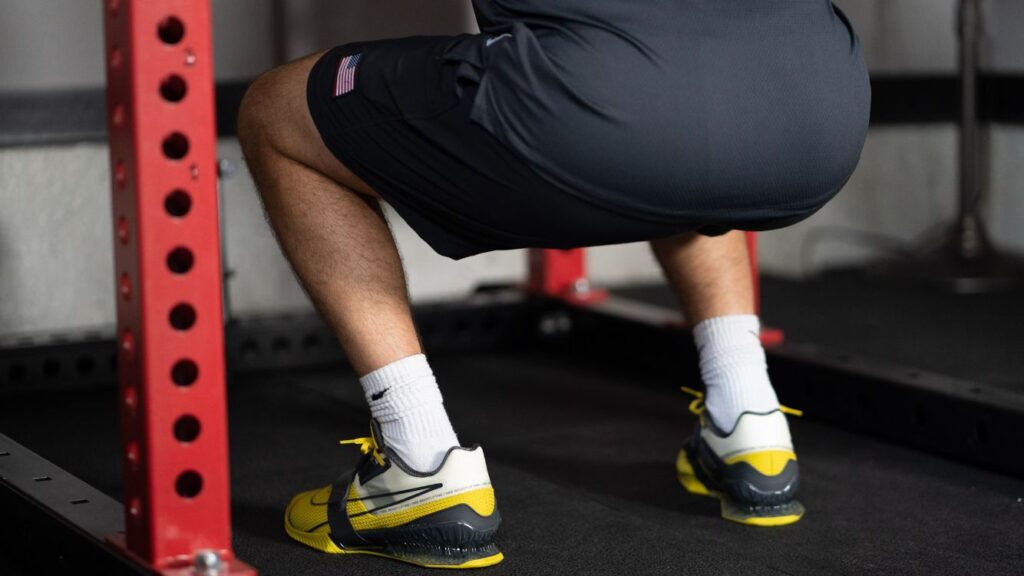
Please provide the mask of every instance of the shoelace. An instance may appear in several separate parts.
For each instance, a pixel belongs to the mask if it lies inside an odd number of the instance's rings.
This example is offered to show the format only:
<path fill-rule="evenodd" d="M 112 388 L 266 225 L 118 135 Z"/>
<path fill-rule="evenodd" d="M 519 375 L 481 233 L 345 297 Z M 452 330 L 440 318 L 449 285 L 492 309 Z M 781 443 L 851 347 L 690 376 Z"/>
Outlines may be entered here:
<path fill-rule="evenodd" d="M 704 401 L 705 396 L 703 392 L 684 386 L 680 389 L 695 398 L 690 403 L 688 408 L 691 413 L 697 416 L 701 416 L 705 412 L 706 408 Z M 799 417 L 803 417 L 803 411 L 785 406 L 780 404 L 780 411 L 787 414 Z"/>
<path fill-rule="evenodd" d="M 371 431 L 371 436 L 340 441 L 339 444 L 344 445 L 355 445 L 359 446 L 361 453 L 365 455 L 367 454 L 371 454 L 378 464 L 383 467 L 385 463 L 376 440 L 373 436 Z"/>

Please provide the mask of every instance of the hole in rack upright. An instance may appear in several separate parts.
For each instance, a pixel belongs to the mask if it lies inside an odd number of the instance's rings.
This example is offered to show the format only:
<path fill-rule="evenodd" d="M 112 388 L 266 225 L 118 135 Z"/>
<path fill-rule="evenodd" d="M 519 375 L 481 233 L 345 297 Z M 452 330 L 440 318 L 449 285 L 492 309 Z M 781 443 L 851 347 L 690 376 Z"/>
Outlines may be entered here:
<path fill-rule="evenodd" d="M 176 420 L 174 426 L 174 435 L 177 440 L 183 443 L 189 443 L 193 442 L 199 437 L 201 430 L 201 423 L 194 415 L 183 415 Z"/>
<path fill-rule="evenodd" d="M 181 218 L 187 215 L 191 211 L 192 200 L 188 193 L 183 190 L 177 189 L 168 194 L 165 200 L 165 210 L 171 216 L 177 218 Z"/>
<path fill-rule="evenodd" d="M 188 303 L 182 303 L 175 306 L 171 311 L 169 319 L 171 326 L 177 330 L 182 331 L 190 329 L 196 323 L 196 313 L 194 308 Z"/>
<path fill-rule="evenodd" d="M 163 43 L 170 45 L 175 45 L 181 42 L 185 35 L 185 26 L 182 20 L 175 16 L 168 16 L 161 21 L 158 26 L 158 36 Z"/>
<path fill-rule="evenodd" d="M 175 485 L 177 494 L 183 498 L 190 499 L 197 497 L 201 492 L 203 485 L 203 478 L 199 473 L 193 470 L 182 472 L 178 477 Z"/>
<path fill-rule="evenodd" d="M 180 275 L 188 273 L 192 268 L 194 264 L 194 257 L 192 251 L 184 247 L 178 247 L 170 252 L 167 259 L 167 264 L 168 268 L 172 273 Z"/>
<path fill-rule="evenodd" d="M 188 359 L 182 359 L 175 363 L 171 372 L 172 380 L 174 384 L 180 387 L 187 387 L 193 385 L 197 380 L 199 371 L 196 363 Z"/>
<path fill-rule="evenodd" d="M 160 87 L 160 93 L 164 100 L 168 102 L 175 103 L 182 101 L 187 94 L 188 88 L 187 84 L 183 78 L 176 74 L 171 74 L 162 81 Z"/>
<path fill-rule="evenodd" d="M 174 132 L 166 137 L 163 141 L 162 148 L 165 157 L 171 160 L 180 160 L 186 157 L 190 149 L 190 143 L 188 137 L 179 132 Z"/>

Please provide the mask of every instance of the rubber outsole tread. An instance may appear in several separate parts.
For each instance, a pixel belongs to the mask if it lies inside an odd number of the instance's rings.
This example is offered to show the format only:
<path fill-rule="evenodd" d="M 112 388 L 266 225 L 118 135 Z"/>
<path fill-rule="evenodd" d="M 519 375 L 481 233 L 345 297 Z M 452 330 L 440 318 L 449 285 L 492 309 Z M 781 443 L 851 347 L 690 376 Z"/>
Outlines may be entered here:
<path fill-rule="evenodd" d="M 429 527 L 427 532 L 421 527 L 411 527 L 404 532 L 395 532 L 399 537 L 396 542 L 389 542 L 376 546 L 361 548 L 341 548 L 331 538 L 329 532 L 308 532 L 300 530 L 291 524 L 288 519 L 298 499 L 293 499 L 286 510 L 285 519 L 285 531 L 292 539 L 324 553 L 348 555 L 355 554 L 372 555 L 426 568 L 449 569 L 466 569 L 481 568 L 496 565 L 503 561 L 504 557 L 493 542 L 495 530 L 488 530 L 486 534 L 471 535 L 472 529 L 465 526 L 443 526 Z M 451 537 L 452 530 L 462 533 L 460 541 L 475 544 L 462 547 L 454 546 L 439 546 L 425 541 L 420 538 L 430 534 L 429 530 L 446 530 L 445 536 Z M 417 537 L 410 539 L 410 530 L 414 530 Z M 383 531 L 375 531 L 380 535 Z"/>

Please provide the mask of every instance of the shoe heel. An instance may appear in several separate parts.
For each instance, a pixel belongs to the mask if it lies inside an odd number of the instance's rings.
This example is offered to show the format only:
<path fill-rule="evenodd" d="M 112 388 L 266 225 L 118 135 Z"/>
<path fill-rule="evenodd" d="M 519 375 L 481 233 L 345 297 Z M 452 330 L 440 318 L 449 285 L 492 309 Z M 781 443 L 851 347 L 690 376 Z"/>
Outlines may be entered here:
<path fill-rule="evenodd" d="M 481 516 L 468 506 L 459 505 L 419 519 L 401 527 L 361 533 L 361 537 L 370 542 L 380 545 L 382 554 L 400 560 L 427 567 L 467 568 L 488 566 L 502 562 L 503 556 L 494 543 L 501 520 L 500 515 L 496 509 L 490 516 Z"/>

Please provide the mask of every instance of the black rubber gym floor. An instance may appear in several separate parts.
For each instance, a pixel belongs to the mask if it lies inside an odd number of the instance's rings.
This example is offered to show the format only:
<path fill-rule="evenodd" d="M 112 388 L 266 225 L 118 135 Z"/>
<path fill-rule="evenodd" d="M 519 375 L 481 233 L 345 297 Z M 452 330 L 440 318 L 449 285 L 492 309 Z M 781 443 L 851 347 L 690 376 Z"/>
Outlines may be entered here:
<path fill-rule="evenodd" d="M 677 383 L 542 351 L 436 356 L 433 361 L 462 441 L 484 444 L 504 523 L 498 542 L 508 559 L 488 575 L 621 574 L 1020 574 L 1024 567 L 1024 482 L 817 424 L 811 416 L 792 422 L 804 478 L 802 498 L 809 512 L 800 524 L 779 529 L 756 529 L 718 519 L 718 502 L 687 494 L 676 482 L 672 461 L 693 423 Z M 232 463 L 236 552 L 267 575 L 418 574 L 422 570 L 377 558 L 325 556 L 294 543 L 283 533 L 282 512 L 292 493 L 326 484 L 357 458 L 357 450 L 337 445 L 337 440 L 365 435 L 368 416 L 356 381 L 346 369 L 259 375 L 235 381 L 230 389 Z M 115 394 L 110 390 L 7 399 L 0 406 L 0 430 L 116 498 L 120 490 Z"/>

